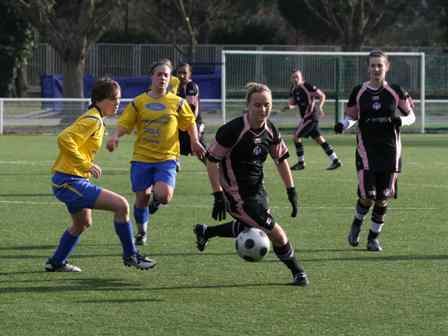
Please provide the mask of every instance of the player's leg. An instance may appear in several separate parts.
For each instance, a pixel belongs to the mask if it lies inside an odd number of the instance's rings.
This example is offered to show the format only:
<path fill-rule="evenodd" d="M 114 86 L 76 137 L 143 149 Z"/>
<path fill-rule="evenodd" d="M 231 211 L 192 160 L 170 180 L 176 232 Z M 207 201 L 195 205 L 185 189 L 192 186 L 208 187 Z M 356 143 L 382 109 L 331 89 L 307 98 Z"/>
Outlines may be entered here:
<path fill-rule="evenodd" d="M 216 237 L 233 238 L 237 237 L 240 232 L 244 229 L 245 225 L 238 220 L 234 220 L 226 223 L 215 225 L 214 226 L 203 224 L 197 224 L 193 227 L 193 231 L 196 237 L 196 244 L 199 251 L 204 251 L 207 246 L 210 239 Z"/>
<path fill-rule="evenodd" d="M 46 261 L 45 270 L 49 272 L 81 272 L 80 268 L 69 263 L 68 259 L 71 254 L 80 240 L 81 233 L 91 226 L 92 222 L 91 209 L 82 209 L 74 213 L 71 213 L 72 221 L 72 225 L 62 234 L 57 247 L 52 256 Z"/>
<path fill-rule="evenodd" d="M 371 227 L 369 231 L 367 246 L 367 250 L 378 252 L 382 251 L 382 247 L 378 238 L 383 228 L 388 205 L 388 198 L 397 197 L 397 183 L 398 173 L 390 173 L 386 172 L 377 174 L 376 182 L 377 194 L 371 217 Z"/>
<path fill-rule="evenodd" d="M 342 162 L 339 159 L 334 149 L 326 140 L 321 134 L 319 129 L 317 125 L 316 125 L 315 129 L 310 133 L 310 135 L 321 147 L 332 163 L 327 167 L 327 170 L 333 170 L 338 168 L 342 166 Z"/>
<path fill-rule="evenodd" d="M 132 190 L 135 194 L 135 201 L 133 209 L 134 218 L 137 228 L 137 233 L 135 237 L 135 241 L 137 245 L 145 245 L 148 237 L 148 229 L 150 218 L 150 214 L 148 208 L 151 192 L 151 188 L 153 184 L 153 168 L 151 164 L 140 162 L 131 162 L 131 171 L 130 173 Z"/>
<path fill-rule="evenodd" d="M 288 238 L 286 233 L 283 229 L 279 224 L 275 223 L 272 229 L 267 231 L 265 230 L 269 237 L 272 243 L 274 252 L 280 261 L 284 263 L 291 272 L 293 277 L 293 284 L 300 286 L 307 286 L 309 283 L 308 277 L 305 272 L 303 267 L 296 256 L 294 249 Z"/>
<path fill-rule="evenodd" d="M 305 168 L 305 164 L 304 149 L 302 140 L 300 136 L 299 136 L 302 129 L 302 122 L 297 128 L 294 133 L 293 132 L 292 139 L 295 147 L 297 158 L 298 156 L 298 162 L 292 166 L 291 165 L 291 170 L 302 170 Z"/>
<path fill-rule="evenodd" d="M 154 164 L 155 170 L 153 179 L 154 183 L 152 194 L 152 198 L 148 206 L 149 212 L 150 214 L 154 214 L 160 207 L 161 205 L 165 205 L 169 203 L 173 197 L 176 180 L 176 160 L 169 160 Z"/>
<path fill-rule="evenodd" d="M 45 266 L 45 269 L 52 272 L 56 271 L 63 272 L 81 272 L 80 268 L 69 264 L 67 260 L 74 249 L 79 242 L 81 233 L 85 231 L 92 223 L 91 208 L 93 208 L 96 201 L 100 194 L 102 189 L 91 183 L 86 179 L 60 173 L 55 173 L 52 178 L 53 188 L 53 192 L 57 199 L 65 204 L 72 219 L 72 224 L 62 235 L 53 256 L 49 258 Z"/>
<path fill-rule="evenodd" d="M 122 196 L 114 192 L 104 189 L 103 189 L 95 204 L 95 208 L 98 209 L 112 211 L 114 214 L 114 225 L 115 231 L 121 243 L 123 250 L 123 261 L 126 266 L 133 266 L 139 269 L 148 269 L 155 266 L 155 261 L 151 260 L 140 255 L 134 243 L 133 237 L 132 226 L 129 216 L 129 205 L 126 199 Z"/>
<path fill-rule="evenodd" d="M 355 213 L 350 230 L 348 237 L 348 241 L 350 245 L 354 247 L 359 245 L 359 237 L 364 219 L 373 203 L 373 199 L 376 195 L 374 187 L 374 177 L 369 171 L 363 170 L 358 170 L 358 200 L 355 207 Z"/>

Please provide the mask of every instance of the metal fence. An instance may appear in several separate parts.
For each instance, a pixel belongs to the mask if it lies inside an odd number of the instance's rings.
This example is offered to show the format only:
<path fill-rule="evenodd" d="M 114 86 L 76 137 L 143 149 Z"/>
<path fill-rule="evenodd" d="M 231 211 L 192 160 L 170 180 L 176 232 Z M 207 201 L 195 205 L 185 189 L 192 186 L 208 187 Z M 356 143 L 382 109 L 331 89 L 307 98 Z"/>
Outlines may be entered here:
<path fill-rule="evenodd" d="M 138 76 L 147 75 L 151 63 L 161 58 L 169 58 L 176 64 L 189 60 L 187 54 L 188 46 L 178 46 L 158 44 L 111 44 L 97 44 L 90 49 L 86 62 L 86 73 L 98 78 L 104 76 Z M 426 95 L 431 98 L 448 98 L 448 55 L 437 49 L 419 48 L 401 48 L 390 48 L 390 51 L 418 51 L 426 53 Z M 200 45 L 196 48 L 194 63 L 198 66 L 215 68 L 220 66 L 222 50 L 233 50 L 237 49 L 254 50 L 315 51 L 341 51 L 338 46 L 303 46 L 269 45 L 264 46 L 254 45 Z M 29 84 L 36 89 L 40 87 L 40 76 L 46 74 L 62 74 L 62 60 L 52 47 L 47 44 L 40 44 L 34 51 L 28 66 L 27 74 Z M 282 76 L 287 72 L 282 71 L 273 76 Z M 279 66 L 272 65 L 273 71 Z M 316 74 L 310 74 L 312 80 Z M 366 46 L 366 50 L 371 49 Z"/>

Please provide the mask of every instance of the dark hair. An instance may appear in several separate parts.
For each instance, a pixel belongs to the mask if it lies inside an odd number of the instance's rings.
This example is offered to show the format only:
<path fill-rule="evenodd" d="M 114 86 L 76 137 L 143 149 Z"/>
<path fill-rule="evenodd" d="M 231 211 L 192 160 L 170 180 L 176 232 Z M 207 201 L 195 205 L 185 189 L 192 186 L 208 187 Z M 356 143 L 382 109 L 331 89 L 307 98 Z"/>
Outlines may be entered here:
<path fill-rule="evenodd" d="M 163 58 L 153 63 L 150 68 L 150 74 L 153 74 L 154 70 L 159 66 L 164 65 L 169 67 L 171 71 L 173 70 L 173 66 L 171 62 L 168 58 Z"/>
<path fill-rule="evenodd" d="M 270 88 L 267 85 L 259 83 L 254 82 L 250 82 L 246 84 L 247 93 L 246 91 L 246 103 L 249 104 L 251 97 L 254 93 L 268 92 L 268 93 L 272 95 Z"/>
<path fill-rule="evenodd" d="M 388 57 L 382 50 L 376 49 L 371 51 L 370 50 L 367 61 L 369 63 L 371 58 L 376 58 L 381 57 L 385 58 L 386 62 L 389 63 L 389 61 Z"/>
<path fill-rule="evenodd" d="M 114 80 L 110 78 L 105 77 L 98 80 L 94 83 L 91 94 L 91 100 L 93 104 L 94 104 L 103 100 L 106 99 L 114 98 L 118 90 L 121 90 L 119 83 Z"/>
<path fill-rule="evenodd" d="M 176 69 L 176 70 L 182 67 L 186 67 L 191 73 L 192 71 L 192 66 L 188 63 L 184 63 L 186 62 L 178 64 L 177 68 Z"/>

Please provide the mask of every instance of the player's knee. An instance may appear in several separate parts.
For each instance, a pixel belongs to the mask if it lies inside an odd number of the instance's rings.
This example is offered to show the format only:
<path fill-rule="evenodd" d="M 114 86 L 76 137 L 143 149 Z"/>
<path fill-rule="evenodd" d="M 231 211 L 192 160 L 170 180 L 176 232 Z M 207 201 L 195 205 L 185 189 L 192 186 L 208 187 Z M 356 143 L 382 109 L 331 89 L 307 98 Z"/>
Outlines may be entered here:
<path fill-rule="evenodd" d="M 115 212 L 118 217 L 126 217 L 128 216 L 130 211 L 129 208 L 129 204 L 125 198 L 121 196 L 118 198 L 117 199 L 115 208 Z"/>
<path fill-rule="evenodd" d="M 373 203 L 373 200 L 369 198 L 359 198 L 359 203 L 363 206 L 367 208 L 370 208 Z"/>
<path fill-rule="evenodd" d="M 274 246 L 283 246 L 288 242 L 288 238 L 286 233 L 280 225 L 276 223 L 275 222 L 272 230 L 271 230 L 267 233 Z"/>

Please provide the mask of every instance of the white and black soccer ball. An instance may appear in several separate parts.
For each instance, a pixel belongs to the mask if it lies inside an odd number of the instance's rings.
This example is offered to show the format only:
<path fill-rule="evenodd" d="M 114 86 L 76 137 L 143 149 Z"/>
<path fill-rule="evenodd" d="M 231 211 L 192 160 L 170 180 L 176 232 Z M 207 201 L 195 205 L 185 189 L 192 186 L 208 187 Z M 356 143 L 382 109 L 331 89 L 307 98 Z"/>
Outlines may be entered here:
<path fill-rule="evenodd" d="M 235 241 L 235 245 L 238 255 L 243 259 L 247 261 L 254 262 L 260 261 L 265 255 L 267 255 L 270 249 L 270 240 L 264 231 L 256 228 L 248 228 L 239 233 Z"/>

